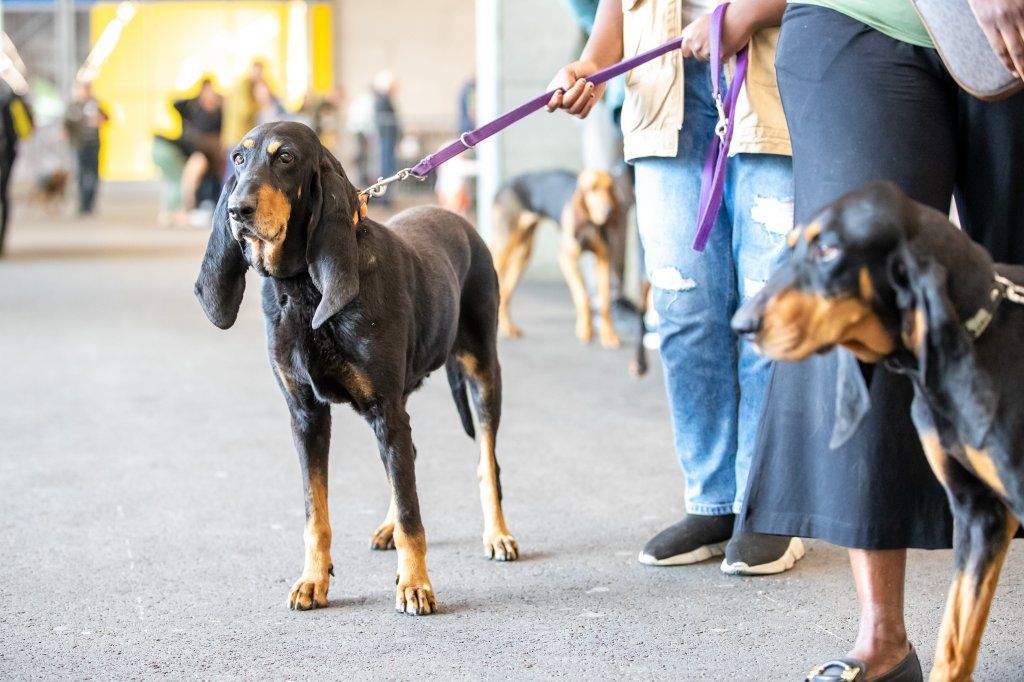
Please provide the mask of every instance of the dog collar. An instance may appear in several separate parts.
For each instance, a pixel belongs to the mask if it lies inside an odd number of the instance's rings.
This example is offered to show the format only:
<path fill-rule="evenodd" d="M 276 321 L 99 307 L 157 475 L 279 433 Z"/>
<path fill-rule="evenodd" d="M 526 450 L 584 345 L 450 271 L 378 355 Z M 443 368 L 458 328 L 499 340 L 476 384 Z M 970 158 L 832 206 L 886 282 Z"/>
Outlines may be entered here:
<path fill-rule="evenodd" d="M 1024 305 L 1024 287 L 1016 284 L 1010 280 L 996 273 L 993 277 L 993 282 L 990 294 L 991 308 L 980 308 L 964 325 L 969 334 L 976 340 L 985 332 L 992 320 L 1001 302 L 1007 300 L 1018 305 Z"/>
<path fill-rule="evenodd" d="M 353 225 L 357 225 L 361 219 L 367 217 L 369 195 L 361 192 L 359 195 L 359 206 L 355 211 L 352 219 Z"/>

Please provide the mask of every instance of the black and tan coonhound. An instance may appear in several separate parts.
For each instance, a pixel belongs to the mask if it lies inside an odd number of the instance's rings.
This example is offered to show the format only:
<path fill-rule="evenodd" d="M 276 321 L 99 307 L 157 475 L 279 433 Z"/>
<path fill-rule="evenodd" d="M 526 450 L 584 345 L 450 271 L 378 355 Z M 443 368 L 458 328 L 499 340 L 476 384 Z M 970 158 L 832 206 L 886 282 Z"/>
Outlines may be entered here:
<path fill-rule="evenodd" d="M 954 517 L 955 572 L 940 633 L 931 680 L 970 680 L 1003 559 L 1024 511 L 1024 365 L 1016 355 L 1024 346 L 1024 267 L 994 264 L 987 253 L 939 212 L 912 201 L 891 183 L 876 183 L 842 197 L 790 235 L 791 259 L 770 278 L 763 290 L 736 312 L 732 326 L 772 359 L 797 360 L 844 345 L 861 362 L 880 362 L 912 379 L 916 391 L 911 414 L 932 469 L 946 489 Z M 867 391 L 857 362 L 848 362 L 840 375 L 834 444 L 846 441 L 868 408 Z"/>
<path fill-rule="evenodd" d="M 481 449 L 478 472 L 485 519 L 483 542 L 488 558 L 516 560 L 519 549 L 504 520 L 495 443 L 501 412 L 502 382 L 496 347 L 499 296 L 497 279 L 487 245 L 464 219 L 438 208 L 422 207 L 403 211 L 384 226 L 360 214 L 360 197 L 337 160 L 305 125 L 286 122 L 258 126 L 231 153 L 236 173 L 222 191 L 195 291 L 209 319 L 218 327 L 228 329 L 237 318 L 250 265 L 263 279 L 263 304 L 271 366 L 290 409 L 292 430 L 304 479 L 306 513 L 304 570 L 288 595 L 290 608 L 303 610 L 326 606 L 331 563 L 327 479 L 332 403 L 349 403 L 374 429 L 392 493 L 388 516 L 370 541 L 374 549 L 398 549 L 396 609 L 413 615 L 430 614 L 438 609 L 425 562 L 427 545 L 420 515 L 414 468 L 415 452 L 405 401 L 430 373 L 444 365 L 465 432 L 475 435 L 466 386 L 473 397 L 480 428 Z"/>

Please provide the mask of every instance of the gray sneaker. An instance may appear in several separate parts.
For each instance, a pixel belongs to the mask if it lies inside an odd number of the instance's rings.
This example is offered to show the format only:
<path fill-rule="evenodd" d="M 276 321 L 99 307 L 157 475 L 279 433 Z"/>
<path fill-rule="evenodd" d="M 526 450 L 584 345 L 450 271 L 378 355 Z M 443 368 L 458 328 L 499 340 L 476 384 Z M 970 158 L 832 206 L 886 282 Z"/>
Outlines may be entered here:
<path fill-rule="evenodd" d="M 738 533 L 732 537 L 725 549 L 725 557 L 720 568 L 725 574 L 752 576 L 778 574 L 791 569 L 797 561 L 804 556 L 805 550 L 800 538 L 751 533 Z"/>
<path fill-rule="evenodd" d="M 722 554 L 725 546 L 731 536 L 735 519 L 735 515 L 709 516 L 689 514 L 681 520 L 660 532 L 645 545 L 638 558 L 639 563 L 656 566 L 673 566 L 694 564 Z"/>

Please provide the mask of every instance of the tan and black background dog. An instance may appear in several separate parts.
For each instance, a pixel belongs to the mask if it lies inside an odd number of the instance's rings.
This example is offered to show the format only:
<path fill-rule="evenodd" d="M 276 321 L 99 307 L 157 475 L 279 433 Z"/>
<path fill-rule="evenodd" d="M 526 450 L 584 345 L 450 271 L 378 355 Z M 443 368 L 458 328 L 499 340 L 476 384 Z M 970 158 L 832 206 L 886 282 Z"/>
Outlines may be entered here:
<path fill-rule="evenodd" d="M 584 252 L 591 252 L 596 260 L 594 270 L 599 312 L 598 332 L 601 345 L 612 349 L 621 345 L 612 320 L 613 275 L 621 285 L 625 266 L 626 232 L 625 214 L 630 207 L 620 198 L 614 176 L 604 171 L 585 170 L 577 174 L 566 170 L 548 170 L 522 174 L 511 179 L 496 194 L 493 211 L 494 215 L 491 248 L 500 283 L 501 297 L 499 328 L 504 337 L 519 337 L 523 333 L 512 321 L 510 306 L 515 289 L 532 255 L 538 226 L 546 219 L 557 221 L 561 229 L 558 262 L 571 294 L 576 314 L 576 336 L 585 343 L 592 341 L 594 332 L 590 297 L 580 267 L 580 258 Z"/>
<path fill-rule="evenodd" d="M 501 370 L 497 355 L 498 284 L 488 247 L 464 218 L 439 208 L 421 207 L 401 212 L 384 225 L 360 214 L 360 198 L 341 166 L 305 124 L 282 122 L 255 127 L 231 153 L 236 172 L 221 194 L 195 290 L 205 312 L 214 325 L 227 329 L 236 321 L 244 291 L 246 270 L 251 267 L 263 278 L 262 299 L 271 367 L 290 410 L 292 434 L 303 475 L 306 514 L 304 568 L 288 594 L 288 606 L 299 611 L 325 606 L 332 567 L 327 477 L 332 403 L 348 403 L 374 430 L 392 495 L 388 514 L 371 539 L 372 549 L 397 549 L 396 609 L 418 615 L 434 613 L 438 607 L 426 563 L 427 542 L 420 514 L 415 471 L 416 450 L 405 403 L 430 372 L 445 367 L 463 429 L 472 437 L 476 434 L 469 403 L 471 394 L 480 429 L 479 492 L 484 512 L 483 548 L 487 557 L 504 561 L 517 559 L 519 549 L 504 520 L 495 446 L 502 405 Z"/>
<path fill-rule="evenodd" d="M 914 384 L 912 418 L 932 469 L 947 492 L 954 519 L 954 575 L 939 636 L 931 680 L 970 680 L 1004 557 L 1024 515 L 1024 364 L 1019 358 L 1024 341 L 1024 267 L 994 264 L 988 253 L 948 220 L 947 215 L 910 200 L 893 184 L 877 183 L 846 195 L 790 235 L 791 258 L 769 280 L 765 287 L 736 313 L 732 326 L 772 359 L 797 361 L 842 345 L 864 363 L 883 362 L 888 369 L 908 375 Z M 847 363 L 849 370 L 840 372 L 835 446 L 851 437 L 869 407 L 867 388 L 857 363 Z"/>

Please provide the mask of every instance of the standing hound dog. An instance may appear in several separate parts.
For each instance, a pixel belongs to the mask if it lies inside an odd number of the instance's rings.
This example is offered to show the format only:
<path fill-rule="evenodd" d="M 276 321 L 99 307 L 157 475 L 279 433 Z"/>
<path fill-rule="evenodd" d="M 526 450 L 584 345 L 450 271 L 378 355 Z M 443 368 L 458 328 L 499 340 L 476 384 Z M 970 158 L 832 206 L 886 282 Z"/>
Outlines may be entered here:
<path fill-rule="evenodd" d="M 303 610 L 326 606 L 331 565 L 327 483 L 331 403 L 349 403 L 374 429 L 392 493 L 387 518 L 371 539 L 373 549 L 398 549 L 396 609 L 413 615 L 431 614 L 437 607 L 425 560 L 427 546 L 419 510 L 414 467 L 416 453 L 405 403 L 430 372 L 444 365 L 464 429 L 472 438 L 475 431 L 467 396 L 468 383 L 482 433 L 478 474 L 485 519 L 483 542 L 488 558 L 514 561 L 519 551 L 503 517 L 495 441 L 501 413 L 501 373 L 496 351 L 498 286 L 489 251 L 474 229 L 463 219 L 439 208 L 413 208 L 395 216 L 386 227 L 360 215 L 360 198 L 341 167 L 307 126 L 286 122 L 258 126 L 231 152 L 236 174 L 222 192 L 195 291 L 209 319 L 218 327 L 228 329 L 237 318 L 249 265 L 263 278 L 263 304 L 271 365 L 290 410 L 292 431 L 304 480 L 306 514 L 304 570 L 287 598 L 291 608 Z"/>
<path fill-rule="evenodd" d="M 587 344 L 594 338 L 590 299 L 577 262 L 584 251 L 592 251 L 596 260 L 596 281 L 600 310 L 599 338 L 603 347 L 618 347 L 620 342 L 613 325 L 611 314 L 612 270 L 622 282 L 625 252 L 625 207 L 617 198 L 614 179 L 608 172 L 584 170 L 578 176 L 568 171 L 552 170 L 524 174 L 514 178 L 498 191 L 494 204 L 494 226 L 491 246 L 499 278 L 501 295 L 499 328 L 503 336 L 518 337 L 522 332 L 512 321 L 509 310 L 512 295 L 532 253 L 537 225 L 546 217 L 561 223 L 561 243 L 558 257 L 561 270 L 570 290 L 576 310 L 576 336 Z"/>
<path fill-rule="evenodd" d="M 1014 353 L 1024 346 L 1024 290 L 1015 283 L 1024 282 L 1024 268 L 994 264 L 988 254 L 939 212 L 911 201 L 892 184 L 876 183 L 846 195 L 818 214 L 808 226 L 790 235 L 791 260 L 772 276 L 763 290 L 735 313 L 733 328 L 750 337 L 764 354 L 779 360 L 799 360 L 842 344 L 861 362 L 881 362 L 912 379 L 915 389 L 912 416 L 931 468 L 946 489 L 955 520 L 955 572 L 940 633 L 931 680 L 970 680 L 1001 566 L 1024 509 L 1024 367 Z M 868 408 L 867 390 L 857 362 L 841 362 L 834 444 L 845 443 Z"/>

